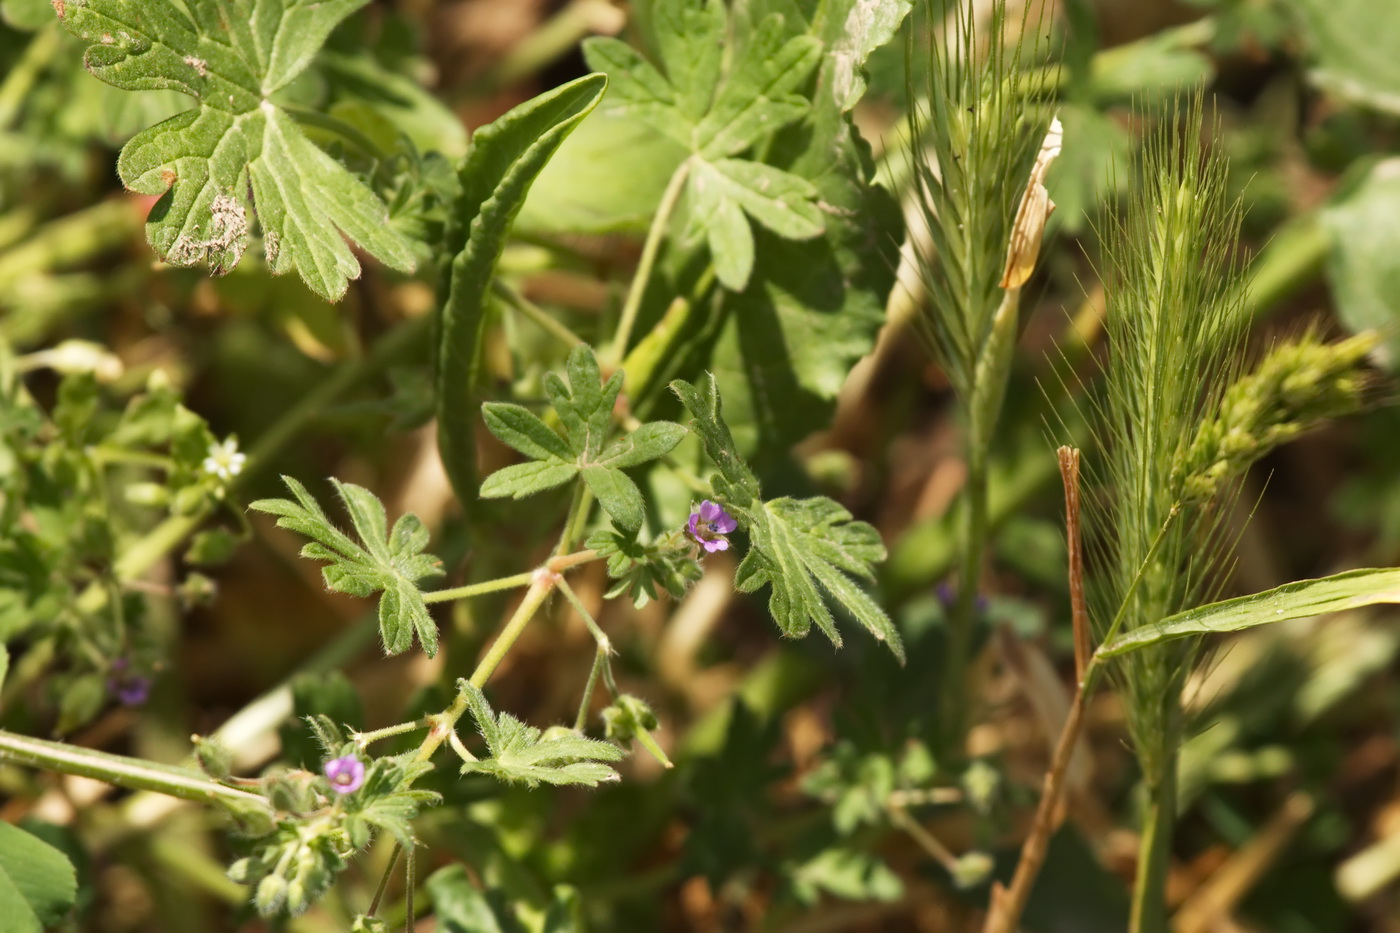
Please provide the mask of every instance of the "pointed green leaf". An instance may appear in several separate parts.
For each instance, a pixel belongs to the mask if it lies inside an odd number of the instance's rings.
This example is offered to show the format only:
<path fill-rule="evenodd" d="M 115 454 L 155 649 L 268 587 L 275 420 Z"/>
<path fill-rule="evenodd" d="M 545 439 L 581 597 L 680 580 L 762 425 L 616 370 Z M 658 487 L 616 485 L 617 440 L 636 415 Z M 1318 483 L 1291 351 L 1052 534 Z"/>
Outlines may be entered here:
<path fill-rule="evenodd" d="M 479 494 L 484 498 L 498 498 L 509 497 L 518 499 L 560 486 L 577 476 L 578 468 L 573 462 L 547 461 L 536 461 L 508 466 L 492 473 L 482 484 Z"/>
<path fill-rule="evenodd" d="M 70 0 L 54 5 L 69 32 L 93 42 L 84 59 L 89 71 L 105 82 L 127 90 L 172 89 L 196 98 L 199 106 L 139 133 L 123 148 L 117 167 L 124 184 L 135 192 L 161 196 L 147 219 L 148 240 L 164 260 L 176 265 L 207 264 L 216 276 L 237 266 L 248 246 L 253 222 L 261 228 L 268 264 L 275 274 L 296 269 L 312 290 L 334 301 L 361 269 L 344 236 L 393 268 L 410 272 L 415 264 L 408 241 L 388 224 L 387 208 L 366 185 L 309 140 L 271 96 L 301 73 L 335 26 L 368 0 L 282 0 L 253 4 L 231 0 L 187 4 L 193 19 L 171 0 Z"/>
<path fill-rule="evenodd" d="M 688 431 L 683 426 L 667 421 L 645 423 L 637 429 L 612 442 L 599 457 L 597 462 L 601 465 L 622 469 L 633 467 L 665 455 L 675 448 Z"/>
<path fill-rule="evenodd" d="M 58 925 L 71 908 L 76 898 L 76 876 L 72 864 L 62 852 L 30 833 L 8 823 L 0 822 L 0 928 L 9 933 L 41 933 L 44 929 Z"/>
<path fill-rule="evenodd" d="M 437 409 L 440 445 L 444 464 L 459 500 L 467 503 L 475 494 L 474 394 L 478 374 L 485 296 L 512 222 L 532 182 L 567 135 L 596 106 L 608 84 L 605 75 L 588 75 L 534 98 L 478 131 L 459 173 L 462 187 L 444 248 L 452 258 L 446 297 L 442 304 L 440 338 L 437 359 Z"/>
<path fill-rule="evenodd" d="M 1376 604 L 1400 604 L 1400 569 L 1359 569 L 1324 578 L 1293 582 L 1267 591 L 1223 601 L 1178 613 L 1154 624 L 1123 633 L 1099 648 L 1097 653 L 1106 657 L 1118 656 L 1155 644 L 1186 637 L 1237 631 L 1277 622 L 1338 612 Z"/>
<path fill-rule="evenodd" d="M 618 469 L 590 464 L 581 470 L 581 476 L 604 510 L 622 527 L 633 531 L 640 527 L 644 516 L 645 504 L 641 494 L 634 482 Z"/>
<path fill-rule="evenodd" d="M 482 407 L 485 423 L 493 435 L 516 450 L 533 458 L 542 460 L 552 458 L 571 461 L 575 455 L 566 442 L 537 416 L 522 406 L 503 403 L 486 403 Z"/>

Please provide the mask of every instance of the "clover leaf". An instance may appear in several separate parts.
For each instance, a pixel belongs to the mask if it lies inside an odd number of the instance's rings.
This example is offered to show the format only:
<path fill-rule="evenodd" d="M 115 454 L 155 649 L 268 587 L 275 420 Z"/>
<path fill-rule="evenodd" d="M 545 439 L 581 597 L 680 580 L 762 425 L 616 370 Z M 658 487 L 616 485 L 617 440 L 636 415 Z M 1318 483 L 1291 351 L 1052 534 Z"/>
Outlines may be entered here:
<path fill-rule="evenodd" d="M 301 556 L 330 562 L 322 571 L 328 589 L 364 598 L 379 592 L 378 616 L 381 636 L 386 652 L 393 656 L 410 648 L 415 631 L 425 653 L 431 658 L 437 651 L 438 633 L 417 583 L 443 573 L 438 558 L 422 552 L 430 535 L 415 514 L 403 514 L 389 529 L 384 506 L 372 492 L 357 485 L 331 480 L 345 505 L 360 543 L 335 527 L 302 484 L 286 475 L 282 478 L 297 500 L 265 499 L 254 501 L 249 508 L 278 516 L 277 527 L 293 530 L 313 540 L 302 548 Z"/>
<path fill-rule="evenodd" d="M 505 403 L 488 403 L 482 406 L 487 428 L 499 439 L 533 460 L 496 471 L 481 485 L 480 494 L 487 498 L 511 497 L 519 499 L 581 477 L 605 511 L 627 530 L 640 528 L 645 506 L 639 489 L 622 471 L 667 454 L 679 443 L 687 429 L 670 421 L 649 422 L 607 444 L 615 404 L 623 383 L 623 373 L 617 370 L 604 384 L 593 350 L 581 344 L 572 351 L 566 363 L 569 385 L 554 372 L 545 376 L 545 390 L 566 433 L 560 435 L 539 417 L 522 406 Z"/>
<path fill-rule="evenodd" d="M 816 187 L 804 177 L 758 161 L 734 158 L 806 113 L 810 102 L 798 92 L 820 60 L 823 44 L 812 36 L 786 37 L 782 15 L 766 16 L 736 52 L 733 67 L 723 75 L 723 47 L 728 33 L 725 6 L 717 0 L 682 0 L 657 6 L 655 26 L 661 69 L 620 40 L 598 37 L 584 42 L 585 57 L 594 70 L 607 72 L 611 80 L 612 112 L 634 116 L 689 148 L 687 188 L 690 206 L 686 231 L 689 239 L 707 238 L 718 279 L 732 291 L 743 291 L 753 270 L 754 242 L 749 219 L 785 238 L 800 240 L 818 237 L 825 227 Z"/>
<path fill-rule="evenodd" d="M 197 106 L 136 134 L 121 151 L 117 169 L 124 185 L 134 192 L 161 196 L 148 216 L 147 239 L 164 261 L 183 266 L 206 264 L 216 276 L 234 268 L 245 254 L 254 220 L 261 229 L 267 263 L 274 275 L 296 269 L 310 288 L 327 299 L 339 299 L 361 268 L 345 237 L 392 268 L 410 272 L 415 265 L 408 241 L 388 224 L 387 208 L 368 187 L 306 137 L 277 97 L 309 64 L 333 28 L 368 0 L 167 0 L 55 0 L 53 6 L 69 32 L 94 43 L 85 54 L 85 67 L 102 81 L 126 90 L 172 89 L 196 98 Z"/>
<path fill-rule="evenodd" d="M 722 417 L 720 397 L 712 376 L 706 375 L 698 387 L 679 379 L 670 386 L 695 419 L 694 429 L 721 473 L 711 479 L 716 493 L 750 538 L 751 546 L 736 571 L 735 586 L 743 592 L 754 592 L 766 585 L 771 587 L 769 610 L 785 636 L 804 637 L 814 622 L 838 648 L 843 643 L 828 603 L 833 602 L 845 609 L 903 662 L 905 656 L 899 633 L 885 612 L 852 578 L 874 580 L 874 565 L 885 558 L 886 550 L 877 530 L 868 523 L 853 520 L 851 512 L 827 497 L 762 499 L 757 478 L 736 451 L 731 432 Z"/>
<path fill-rule="evenodd" d="M 571 730 L 560 728 L 544 733 L 505 712 L 495 714 L 479 688 L 465 680 L 459 680 L 458 684 L 490 753 L 491 758 L 465 762 L 461 769 L 462 773 L 480 772 L 492 775 L 502 780 L 536 786 L 542 782 L 556 785 L 577 784 L 592 786 L 619 778 L 617 773 L 604 762 L 618 761 L 624 756 L 622 750 L 609 743 L 584 737 Z"/>

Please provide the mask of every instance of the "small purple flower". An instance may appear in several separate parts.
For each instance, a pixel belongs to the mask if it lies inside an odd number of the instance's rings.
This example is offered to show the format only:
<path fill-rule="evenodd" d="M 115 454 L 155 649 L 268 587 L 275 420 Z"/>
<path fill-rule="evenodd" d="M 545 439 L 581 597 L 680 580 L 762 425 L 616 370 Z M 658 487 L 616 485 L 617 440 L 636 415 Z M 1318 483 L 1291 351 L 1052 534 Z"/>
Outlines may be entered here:
<path fill-rule="evenodd" d="M 347 755 L 327 762 L 324 766 L 324 773 L 334 791 L 339 794 L 347 794 L 358 790 L 365 781 L 365 766 L 355 755 Z"/>
<path fill-rule="evenodd" d="M 123 705 L 130 706 L 138 706 L 143 705 L 147 702 L 151 687 L 150 679 L 142 676 L 131 676 L 118 684 L 114 694 Z"/>
<path fill-rule="evenodd" d="M 132 672 L 128 658 L 120 657 L 111 661 L 109 668 L 112 674 L 107 681 L 107 691 L 125 706 L 140 706 L 147 702 L 151 688 L 151 681 L 149 677 Z"/>
<path fill-rule="evenodd" d="M 718 504 L 709 500 L 704 500 L 697 511 L 690 514 L 688 524 L 688 532 L 696 542 L 700 544 L 707 553 L 727 550 L 731 543 L 723 536 L 734 531 L 737 527 L 737 521 Z"/>

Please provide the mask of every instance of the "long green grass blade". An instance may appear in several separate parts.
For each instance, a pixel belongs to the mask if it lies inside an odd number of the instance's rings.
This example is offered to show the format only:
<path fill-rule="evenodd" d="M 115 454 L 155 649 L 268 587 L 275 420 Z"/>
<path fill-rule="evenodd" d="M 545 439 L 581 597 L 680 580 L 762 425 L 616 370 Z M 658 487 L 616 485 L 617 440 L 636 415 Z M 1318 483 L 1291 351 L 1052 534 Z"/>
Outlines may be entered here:
<path fill-rule="evenodd" d="M 1276 622 L 1337 612 L 1377 604 L 1400 603 L 1400 569 L 1359 569 L 1319 579 L 1296 581 L 1271 590 L 1219 602 L 1175 614 L 1155 623 L 1122 634 L 1098 649 L 1098 655 L 1105 657 L 1123 655 L 1148 646 L 1189 636 L 1238 631 Z"/>
<path fill-rule="evenodd" d="M 513 220 L 534 180 L 569 133 L 596 107 L 607 87 L 607 77 L 593 73 L 530 100 L 478 131 L 459 173 L 462 187 L 444 251 L 453 256 L 442 306 L 436 380 L 440 450 L 446 470 L 460 501 L 469 502 L 476 497 L 474 429 L 476 410 L 473 400 L 478 377 L 485 297 Z"/>

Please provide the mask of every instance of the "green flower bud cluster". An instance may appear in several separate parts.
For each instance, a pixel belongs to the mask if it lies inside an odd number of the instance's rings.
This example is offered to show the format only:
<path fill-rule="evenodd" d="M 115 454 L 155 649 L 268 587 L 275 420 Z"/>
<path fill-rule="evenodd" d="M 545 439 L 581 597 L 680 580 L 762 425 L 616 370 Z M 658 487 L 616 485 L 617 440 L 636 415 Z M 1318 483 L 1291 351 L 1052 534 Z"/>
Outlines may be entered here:
<path fill-rule="evenodd" d="M 605 735 L 610 740 L 625 744 L 635 739 L 666 768 L 672 767 L 672 762 L 650 734 L 659 724 L 657 717 L 648 704 L 639 698 L 631 695 L 622 695 L 610 706 L 603 710 L 602 717 L 605 727 Z"/>
<path fill-rule="evenodd" d="M 1240 378 L 1225 391 L 1217 416 L 1204 422 L 1174 469 L 1173 485 L 1180 490 L 1181 504 L 1206 502 L 1262 456 L 1321 422 L 1358 410 L 1368 380 L 1362 368 L 1366 357 L 1377 345 L 1380 338 L 1374 333 L 1364 333 L 1330 345 L 1311 334 L 1276 348 L 1249 374 Z"/>
<path fill-rule="evenodd" d="M 228 870 L 229 879 L 251 886 L 254 891 L 253 902 L 259 913 L 265 917 L 285 913 L 296 915 L 303 912 L 320 898 L 338 873 L 345 868 L 347 858 L 353 851 L 348 836 L 328 818 L 305 824 L 283 823 L 273 838 L 265 843 L 255 855 L 239 859 Z"/>

